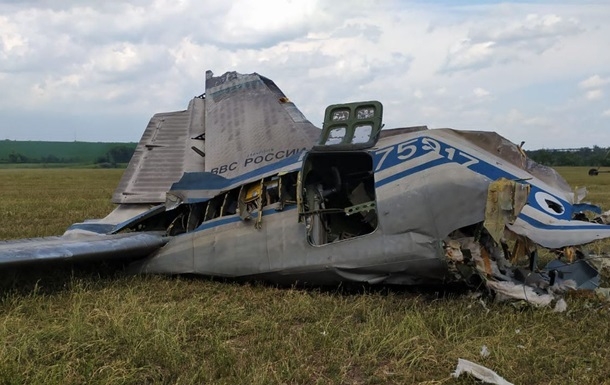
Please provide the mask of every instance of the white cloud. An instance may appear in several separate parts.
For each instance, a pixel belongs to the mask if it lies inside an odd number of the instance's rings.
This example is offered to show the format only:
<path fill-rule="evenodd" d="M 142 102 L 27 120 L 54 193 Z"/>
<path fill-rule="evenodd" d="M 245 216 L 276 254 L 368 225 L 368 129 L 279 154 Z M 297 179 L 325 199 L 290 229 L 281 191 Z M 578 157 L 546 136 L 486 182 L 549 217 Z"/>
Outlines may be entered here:
<path fill-rule="evenodd" d="M 553 39 L 545 42 L 552 45 L 558 37 L 577 34 L 583 31 L 577 19 L 563 17 L 553 13 L 541 15 L 536 13 L 530 13 L 519 19 L 508 20 L 504 22 L 500 22 L 488 29 L 476 31 L 485 37 L 495 41 L 507 43 L 534 42 L 541 39 L 551 38 Z"/>
<path fill-rule="evenodd" d="M 215 33 L 218 37 L 218 41 L 230 45 L 240 44 L 249 46 L 262 44 L 267 46 L 275 44 L 282 40 L 306 35 L 310 21 L 315 20 L 318 9 L 315 0 L 294 0 L 290 1 L 274 0 L 268 1 L 263 7 L 260 1 L 254 0 L 243 0 L 241 1 L 230 2 L 231 6 L 227 13 L 222 18 L 222 23 L 218 23 Z"/>
<path fill-rule="evenodd" d="M 610 117 L 610 109 L 606 109 L 608 110 L 604 110 L 602 113 L 602 116 L 606 117 Z"/>
<path fill-rule="evenodd" d="M 478 98 L 484 98 L 490 95 L 489 91 L 479 87 L 478 87 L 473 90 L 473 94 Z"/>
<path fill-rule="evenodd" d="M 579 21 L 572 17 L 563 17 L 554 13 L 544 14 L 532 13 L 524 15 L 517 6 L 508 6 L 504 12 L 489 15 L 485 18 L 472 23 L 468 31 L 467 36 L 454 44 L 449 51 L 444 69 L 448 71 L 456 71 L 489 67 L 495 63 L 504 64 L 516 61 L 529 60 L 534 56 L 539 55 L 556 46 L 569 37 L 581 34 L 584 30 Z"/>
<path fill-rule="evenodd" d="M 120 73 L 128 71 L 138 67 L 143 61 L 146 55 L 144 51 L 146 47 L 138 46 L 128 43 L 121 43 L 106 46 L 94 53 L 87 64 L 93 71 L 97 71 L 113 73 Z"/>
<path fill-rule="evenodd" d="M 610 78 L 603 78 L 597 74 L 596 74 L 582 81 L 578 84 L 580 88 L 588 89 L 589 88 L 598 88 L 603 86 L 609 83 L 610 82 Z"/>
<path fill-rule="evenodd" d="M 535 116 L 527 118 L 523 122 L 524 124 L 530 126 L 538 126 L 547 127 L 552 125 L 552 121 L 547 117 L 539 116 Z"/>
<path fill-rule="evenodd" d="M 73 0 L 58 2 L 29 1 L 7 3 L 0 0 L 0 114 L 0 137 L 37 139 L 66 122 L 48 120 L 26 127 L 20 117 L 42 115 L 45 111 L 66 119 L 75 114 L 87 114 L 86 122 L 104 122 L 111 115 L 118 123 L 99 129 L 87 125 L 79 139 L 136 141 L 152 113 L 184 108 L 190 96 L 202 94 L 206 68 L 219 74 L 225 71 L 258 72 L 273 79 L 313 122 L 320 124 L 325 105 L 346 101 L 378 99 L 384 103 L 384 120 L 387 127 L 421 124 L 476 129 L 495 129 L 512 139 L 527 139 L 530 149 L 537 145 L 565 147 L 560 141 L 569 139 L 574 127 L 586 127 L 602 134 L 574 137 L 585 146 L 589 137 L 610 137 L 599 119 L 599 105 L 588 101 L 603 99 L 609 79 L 610 52 L 599 48 L 610 45 L 610 4 L 528 3 L 480 4 L 440 7 L 432 3 L 366 0 L 325 2 L 301 0 L 260 2 L 252 0 L 236 0 L 231 2 L 180 0 L 82 2 Z M 128 126 L 119 122 L 141 122 L 141 126 Z M 574 91 L 575 78 L 578 82 L 580 95 Z M 557 133 L 551 139 L 545 130 Z"/>
<path fill-rule="evenodd" d="M 595 89 L 586 92 L 585 96 L 587 100 L 592 100 L 590 101 L 598 100 L 602 98 L 604 94 L 602 90 L 600 89 Z"/>
<path fill-rule="evenodd" d="M 0 54 L 5 58 L 15 55 L 23 55 L 27 49 L 27 39 L 18 31 L 19 27 L 13 23 L 11 23 L 7 17 L 0 16 Z"/>
<path fill-rule="evenodd" d="M 477 43 L 473 43 L 471 39 L 463 39 L 451 47 L 449 53 L 446 66 L 447 69 L 454 70 L 464 69 L 487 64 L 492 60 L 494 52 L 493 48 L 496 42 L 490 41 Z"/>

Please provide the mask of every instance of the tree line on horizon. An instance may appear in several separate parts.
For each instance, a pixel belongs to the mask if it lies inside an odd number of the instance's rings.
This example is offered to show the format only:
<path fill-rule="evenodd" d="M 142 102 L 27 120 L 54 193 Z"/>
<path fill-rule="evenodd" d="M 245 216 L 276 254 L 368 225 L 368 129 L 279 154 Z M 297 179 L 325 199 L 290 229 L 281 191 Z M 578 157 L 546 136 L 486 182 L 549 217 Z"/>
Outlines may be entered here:
<path fill-rule="evenodd" d="M 124 164 L 129 162 L 136 148 L 136 143 L 114 144 L 109 148 L 106 143 L 87 143 L 87 145 L 93 145 L 100 151 L 92 151 L 91 148 L 79 152 L 57 151 L 40 156 L 41 151 L 39 147 L 23 148 L 18 151 L 14 149 L 4 153 L 0 152 L 0 163 L 11 164 L 21 164 L 25 163 L 44 164 L 95 164 L 105 167 L 115 167 L 120 164 Z M 595 146 L 591 148 L 586 147 L 575 149 L 542 149 L 525 151 L 528 157 L 538 163 L 551 167 L 562 166 L 577 166 L 596 167 L 601 166 L 610 167 L 610 147 L 606 148 Z"/>
<path fill-rule="evenodd" d="M 86 143 L 86 147 L 79 148 L 79 143 L 68 143 L 67 145 L 72 147 L 63 147 L 56 144 L 54 148 L 41 149 L 41 142 L 36 142 L 28 146 L 13 147 L 0 152 L 0 163 L 10 164 L 95 164 L 104 167 L 115 167 L 129 162 L 135 150 L 135 144 L 117 144 L 109 146 L 105 143 Z"/>
<path fill-rule="evenodd" d="M 592 148 L 585 147 L 576 149 L 543 149 L 526 151 L 527 156 L 536 162 L 544 165 L 553 167 L 560 166 L 584 166 L 589 167 L 610 166 L 610 155 L 609 157 L 610 147 L 606 148 L 595 146 Z"/>

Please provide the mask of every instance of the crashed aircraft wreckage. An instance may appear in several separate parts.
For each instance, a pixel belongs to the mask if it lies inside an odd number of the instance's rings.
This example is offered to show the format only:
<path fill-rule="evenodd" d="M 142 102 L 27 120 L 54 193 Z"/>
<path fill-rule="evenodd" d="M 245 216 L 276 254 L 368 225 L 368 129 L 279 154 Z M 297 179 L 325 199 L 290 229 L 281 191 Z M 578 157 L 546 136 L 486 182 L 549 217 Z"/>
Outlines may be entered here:
<path fill-rule="evenodd" d="M 382 104 L 372 101 L 332 105 L 326 109 L 323 130 L 314 127 L 272 81 L 260 75 L 229 72 L 216 78 L 208 70 L 204 94 L 191 100 L 186 111 L 156 114 L 152 118 L 112 199 L 119 206 L 104 219 L 74 224 L 60 237 L 0 243 L 0 264 L 6 266 L 52 260 L 102 260 L 112 258 L 131 258 L 134 272 L 200 275 L 257 279 L 280 283 L 336 284 L 343 281 L 413 285 L 461 281 L 486 286 L 498 294 L 542 304 L 551 303 L 555 287 L 595 289 L 600 277 L 581 254 L 577 246 L 610 236 L 610 226 L 586 220 L 585 211 L 601 213 L 599 207 L 579 203 L 580 198 L 554 170 L 529 160 L 520 148 L 495 133 L 412 127 L 382 130 Z M 537 264 L 537 247 L 549 248 L 560 257 L 539 271 Z"/>

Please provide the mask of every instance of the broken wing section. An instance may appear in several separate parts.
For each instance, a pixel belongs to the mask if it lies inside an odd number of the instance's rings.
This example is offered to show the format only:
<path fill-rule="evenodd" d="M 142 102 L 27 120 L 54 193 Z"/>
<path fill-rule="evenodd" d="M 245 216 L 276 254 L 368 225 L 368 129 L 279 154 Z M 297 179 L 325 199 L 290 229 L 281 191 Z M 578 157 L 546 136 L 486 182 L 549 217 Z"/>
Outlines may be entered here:
<path fill-rule="evenodd" d="M 85 237 L 71 237 L 67 236 L 42 238 L 0 242 L 0 265 L 5 266 L 20 265 L 32 263 L 59 261 L 89 262 L 116 259 L 130 260 L 147 256 L 167 243 L 169 238 L 157 233 L 128 233 L 130 234 L 96 235 Z"/>
<path fill-rule="evenodd" d="M 119 184 L 112 197 L 112 202 L 122 204 L 157 204 L 165 201 L 165 194 L 170 188 L 173 183 L 179 180 L 184 172 L 195 171 L 202 171 L 204 167 L 204 131 L 205 100 L 201 97 L 196 97 L 189 102 L 188 110 L 155 114 L 150 121 Z"/>
<path fill-rule="evenodd" d="M 298 109 L 271 80 L 257 74 L 240 74 L 236 72 L 228 72 L 216 78 L 210 70 L 206 75 L 206 114 L 205 118 L 206 136 L 205 149 L 206 159 L 205 170 L 227 178 L 233 178 L 264 166 L 278 162 L 311 147 L 317 141 L 321 130 L 311 124 Z"/>

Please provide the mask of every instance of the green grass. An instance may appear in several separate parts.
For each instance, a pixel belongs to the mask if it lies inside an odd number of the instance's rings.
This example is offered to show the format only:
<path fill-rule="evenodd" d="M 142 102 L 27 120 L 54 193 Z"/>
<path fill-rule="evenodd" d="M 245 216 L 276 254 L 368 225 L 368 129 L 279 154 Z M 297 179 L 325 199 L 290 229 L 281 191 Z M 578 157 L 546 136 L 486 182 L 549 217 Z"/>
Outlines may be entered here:
<path fill-rule="evenodd" d="M 589 297 L 569 297 L 569 312 L 558 314 L 548 310 L 494 303 L 461 293 L 364 288 L 357 292 L 341 289 L 307 290 L 183 277 L 129 276 L 113 265 L 77 266 L 61 265 L 0 271 L 0 383 L 104 384 L 476 384 L 471 377 L 450 378 L 459 358 L 469 359 L 489 367 L 515 384 L 610 384 L 609 304 Z M 111 209 L 109 199 L 122 170 L 0 170 L 0 239 L 60 234 L 70 223 L 104 215 Z M 595 200 L 610 207 L 609 176 L 588 177 L 584 168 L 560 170 L 573 184 L 588 184 Z M 492 354 L 484 359 L 479 353 L 484 344 Z"/>
<path fill-rule="evenodd" d="M 71 224 L 85 219 L 103 217 L 112 210 L 113 205 L 110 201 L 113 192 L 124 170 L 114 169 L 1 169 L 0 174 L 0 239 L 36 237 L 61 234 Z"/>

